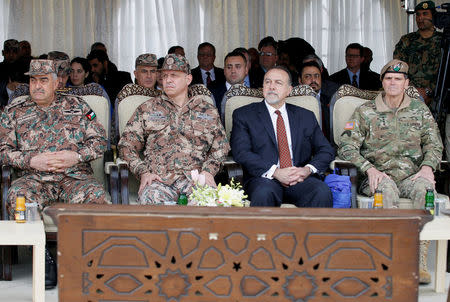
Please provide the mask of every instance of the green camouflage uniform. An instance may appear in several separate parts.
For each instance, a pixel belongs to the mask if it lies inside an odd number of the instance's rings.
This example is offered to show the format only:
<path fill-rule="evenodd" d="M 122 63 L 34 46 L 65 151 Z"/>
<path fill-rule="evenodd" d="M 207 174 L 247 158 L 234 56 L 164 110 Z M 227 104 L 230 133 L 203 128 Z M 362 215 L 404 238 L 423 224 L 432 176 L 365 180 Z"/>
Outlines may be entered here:
<path fill-rule="evenodd" d="M 104 189 L 95 179 L 89 162 L 101 156 L 106 149 L 105 130 L 94 118 L 90 120 L 87 115 L 93 112 L 84 101 L 74 96 L 67 96 L 56 94 L 56 98 L 49 107 L 40 107 L 29 97 L 22 99 L 17 99 L 7 106 L 1 116 L 0 135 L 2 139 L 0 143 L 0 160 L 2 164 L 6 164 L 18 169 L 20 177 L 12 182 L 8 195 L 8 204 L 14 201 L 18 193 L 23 194 L 27 201 L 37 201 L 41 209 L 45 206 L 58 201 L 68 203 L 106 203 L 106 197 Z M 70 168 L 66 169 L 64 173 L 56 173 L 36 171 L 30 167 L 30 159 L 40 153 L 62 151 L 64 150 L 75 151 L 81 155 L 81 162 Z"/>
<path fill-rule="evenodd" d="M 156 174 L 163 179 L 163 184 L 155 181 L 152 186 L 147 187 L 147 193 L 143 192 L 140 197 L 140 203 L 158 203 L 176 200 L 177 192 L 189 192 L 191 183 L 189 179 L 191 170 L 206 171 L 214 175 L 218 172 L 229 150 L 229 145 L 216 108 L 200 96 L 194 96 L 181 108 L 174 104 L 164 93 L 162 96 L 151 99 L 139 106 L 126 125 L 118 145 L 121 158 L 128 162 L 133 173 L 140 178 L 141 174 L 148 172 Z M 140 158 L 139 153 L 144 150 L 144 161 Z"/>
<path fill-rule="evenodd" d="M 418 31 L 407 34 L 401 37 L 400 41 L 396 45 L 393 55 L 394 59 L 398 59 L 405 62 L 409 65 L 409 70 L 408 75 L 412 86 L 419 88 L 429 88 L 434 91 L 436 84 L 441 55 L 441 45 L 442 33 L 435 31 L 430 38 L 422 38 Z"/>
<path fill-rule="evenodd" d="M 435 169 L 440 163 L 443 147 L 437 126 L 427 106 L 422 102 L 404 95 L 403 101 L 398 109 L 393 110 L 388 107 L 383 100 L 383 95 L 381 92 L 374 101 L 367 102 L 355 110 L 350 121 L 346 125 L 339 146 L 338 154 L 341 159 L 353 162 L 363 175 L 369 168 L 374 167 L 380 171 L 386 173 L 393 181 L 383 180 L 378 188 L 382 189 L 385 201 L 384 207 L 394 207 L 398 205 L 399 196 L 413 199 L 413 207 L 418 208 L 423 208 L 425 192 L 427 187 L 433 187 L 433 185 L 421 177 L 415 181 L 411 181 L 412 176 L 419 171 L 422 166 L 426 165 Z M 366 178 L 360 186 L 360 191 L 367 195 L 371 195 Z"/>

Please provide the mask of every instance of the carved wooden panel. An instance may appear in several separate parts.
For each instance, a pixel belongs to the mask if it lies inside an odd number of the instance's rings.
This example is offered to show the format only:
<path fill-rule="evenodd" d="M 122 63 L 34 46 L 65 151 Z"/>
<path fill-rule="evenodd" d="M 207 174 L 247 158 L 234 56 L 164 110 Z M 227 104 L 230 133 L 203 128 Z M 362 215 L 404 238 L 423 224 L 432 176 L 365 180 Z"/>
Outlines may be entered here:
<path fill-rule="evenodd" d="M 73 214 L 60 216 L 58 240 L 59 259 L 59 301 L 296 301 L 417 301 L 418 241 L 419 221 L 412 219 L 379 218 L 305 217 L 285 217 L 266 215 L 233 216 L 182 214 L 184 213 L 134 215 L 98 214 Z"/>

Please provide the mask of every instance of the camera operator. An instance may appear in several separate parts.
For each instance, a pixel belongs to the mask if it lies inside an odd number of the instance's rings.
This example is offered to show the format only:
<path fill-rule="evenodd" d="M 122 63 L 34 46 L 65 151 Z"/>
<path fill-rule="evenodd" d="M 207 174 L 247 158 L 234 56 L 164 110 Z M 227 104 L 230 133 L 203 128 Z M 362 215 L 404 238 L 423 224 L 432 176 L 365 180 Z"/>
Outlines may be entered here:
<path fill-rule="evenodd" d="M 436 31 L 432 21 L 433 15 L 435 12 L 435 5 L 433 1 L 423 1 L 415 7 L 416 20 L 418 31 L 410 33 L 401 37 L 400 41 L 396 44 L 393 57 L 406 62 L 409 66 L 409 78 L 412 86 L 416 87 L 428 106 L 431 106 L 436 85 L 439 66 L 441 55 L 441 45 L 442 33 Z"/>

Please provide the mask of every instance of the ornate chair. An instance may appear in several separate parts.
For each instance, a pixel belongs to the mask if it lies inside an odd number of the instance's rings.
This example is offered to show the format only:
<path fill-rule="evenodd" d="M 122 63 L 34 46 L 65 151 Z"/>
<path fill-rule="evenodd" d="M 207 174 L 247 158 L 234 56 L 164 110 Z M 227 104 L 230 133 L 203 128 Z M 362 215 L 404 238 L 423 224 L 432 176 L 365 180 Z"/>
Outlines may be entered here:
<path fill-rule="evenodd" d="M 345 84 L 340 87 L 331 101 L 330 110 L 331 138 L 335 145 L 338 146 L 340 141 L 340 137 L 344 129 L 345 124 L 350 118 L 356 108 L 369 101 L 373 101 L 379 93 L 378 91 L 367 91 L 361 90 L 350 85 Z M 359 207 L 360 201 L 366 198 L 365 196 L 357 194 L 357 168 L 350 162 L 341 160 L 337 158 L 331 165 L 331 169 L 337 168 L 342 174 L 350 176 L 352 183 L 352 207 Z M 410 86 L 405 91 L 406 94 L 412 98 L 420 99 L 420 95 L 415 87 Z M 410 208 L 411 203 L 409 199 L 405 198 L 400 198 L 400 208 Z M 445 195 L 439 194 L 440 198 Z"/>
<path fill-rule="evenodd" d="M 230 88 L 226 93 L 224 99 L 226 99 L 225 110 L 225 127 L 228 139 L 230 138 L 232 127 L 232 117 L 234 110 L 249 104 L 262 101 L 264 97 L 261 89 L 249 88 L 243 85 L 237 84 Z M 319 101 L 316 97 L 316 94 L 312 88 L 306 85 L 301 85 L 294 87 L 290 94 L 286 99 L 286 103 L 298 106 L 309 110 L 314 113 L 319 125 L 321 125 L 321 107 Z M 229 179 L 234 178 L 239 180 L 242 179 L 242 168 L 229 156 L 225 162 L 225 166 L 227 170 Z"/>
<path fill-rule="evenodd" d="M 108 145 L 109 143 L 110 111 L 110 105 L 107 99 L 103 97 L 103 89 L 97 84 L 91 84 L 82 87 L 70 88 L 58 91 L 57 93 L 62 93 L 80 96 L 91 108 L 95 113 L 99 122 L 103 125 L 107 133 Z M 92 169 L 97 180 L 103 184 L 109 194 L 112 203 L 117 205 L 119 198 L 119 178 L 118 167 L 110 162 L 105 164 L 109 152 L 106 152 L 104 156 L 91 162 Z M 9 214 L 6 208 L 6 203 L 8 191 L 13 177 L 13 169 L 8 166 L 2 166 L 2 194 L 1 198 L 2 202 L 1 218 L 4 220 L 9 220 Z M 3 248 L 2 260 L 3 266 L 3 274 L 5 280 L 11 280 L 12 276 L 11 265 L 11 254 L 14 253 L 11 248 Z M 43 217 L 47 241 L 56 241 L 57 237 L 57 228 L 53 220 L 43 213 Z M 20 98 L 25 98 L 29 96 L 22 93 L 29 92 L 24 89 L 15 97 Z M 23 87 L 28 88 L 24 84 Z"/>
<path fill-rule="evenodd" d="M 118 96 L 117 117 L 117 127 L 119 135 L 123 132 L 128 121 L 139 105 L 140 105 L 149 99 L 161 95 L 160 91 L 148 89 L 135 84 L 127 84 Z M 119 167 L 119 172 L 121 185 L 120 186 L 121 204 L 136 204 L 138 195 L 139 181 L 135 176 L 129 173 L 128 164 L 119 158 L 116 161 Z M 207 101 L 214 105 L 214 101 L 211 92 L 202 84 L 189 86 L 188 96 L 193 97 L 199 95 L 207 96 Z"/>

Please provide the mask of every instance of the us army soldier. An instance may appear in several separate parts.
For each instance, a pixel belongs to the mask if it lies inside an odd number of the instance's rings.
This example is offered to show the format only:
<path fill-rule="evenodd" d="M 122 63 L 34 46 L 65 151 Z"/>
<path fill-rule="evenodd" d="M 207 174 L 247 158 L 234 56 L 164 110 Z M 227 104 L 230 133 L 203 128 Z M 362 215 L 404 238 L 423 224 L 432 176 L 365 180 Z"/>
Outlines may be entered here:
<path fill-rule="evenodd" d="M 149 100 L 139 106 L 127 123 L 119 143 L 119 151 L 121 158 L 128 162 L 132 172 L 140 179 L 139 198 L 140 204 L 159 204 L 165 201 L 176 201 L 179 193 L 190 193 L 192 183 L 189 172 L 196 169 L 205 175 L 206 183 L 211 186 L 215 186 L 214 176 L 219 170 L 229 150 L 229 145 L 216 108 L 205 100 L 203 96 L 188 97 L 188 87 L 192 80 L 189 63 L 185 57 L 175 54 L 169 54 L 165 58 L 162 68 L 161 67 L 164 95 Z M 143 150 L 144 160 L 138 155 Z"/>
<path fill-rule="evenodd" d="M 398 207 L 399 197 L 406 197 L 412 200 L 413 208 L 423 209 L 424 205 L 426 189 L 434 187 L 434 171 L 440 162 L 442 155 L 443 147 L 438 128 L 427 106 L 420 100 L 412 99 L 403 92 L 410 85 L 407 78 L 408 70 L 408 64 L 399 60 L 392 60 L 383 67 L 380 74 L 384 91 L 378 95 L 374 101 L 367 102 L 355 110 L 351 119 L 346 125 L 339 146 L 338 154 L 342 159 L 350 161 L 355 164 L 361 173 L 365 176 L 360 187 L 360 192 L 366 195 L 373 195 L 375 189 L 381 189 L 383 193 L 383 204 L 384 208 Z M 429 241 L 421 241 L 420 248 L 420 255 L 419 278 L 421 283 L 431 283 L 431 277 L 428 271 L 426 259 Z"/>
<path fill-rule="evenodd" d="M 41 208 L 58 201 L 68 203 L 106 203 L 104 188 L 95 179 L 89 162 L 101 156 L 106 149 L 105 130 L 95 119 L 95 114 L 84 101 L 74 96 L 55 94 L 59 82 L 54 60 L 31 60 L 29 74 L 30 78 L 30 96 L 23 99 L 17 99 L 7 106 L 1 116 L 0 135 L 2 139 L 0 143 L 0 157 L 1 163 L 20 169 L 20 177 L 12 182 L 8 195 L 8 202 L 11 214 L 17 194 L 23 194 L 27 201 L 37 201 Z"/>

